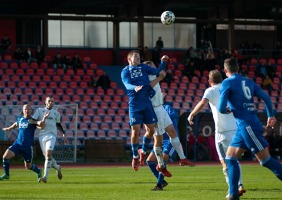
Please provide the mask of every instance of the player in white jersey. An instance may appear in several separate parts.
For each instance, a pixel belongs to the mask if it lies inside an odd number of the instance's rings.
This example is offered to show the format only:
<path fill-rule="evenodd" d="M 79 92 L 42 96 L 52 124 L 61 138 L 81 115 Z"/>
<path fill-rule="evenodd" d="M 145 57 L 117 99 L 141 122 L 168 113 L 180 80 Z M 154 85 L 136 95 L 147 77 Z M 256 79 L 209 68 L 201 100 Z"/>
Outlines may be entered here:
<path fill-rule="evenodd" d="M 50 113 L 47 119 L 46 118 L 45 126 L 39 129 L 39 141 L 42 152 L 45 158 L 44 169 L 44 176 L 38 179 L 39 183 L 42 182 L 46 183 L 49 173 L 51 167 L 56 169 L 59 180 L 63 179 L 62 178 L 62 175 L 61 168 L 56 162 L 52 155 L 56 141 L 57 135 L 57 129 L 59 129 L 59 131 L 63 133 L 64 143 L 68 142 L 66 140 L 65 133 L 60 123 L 61 116 L 59 112 L 57 110 L 53 109 L 54 103 L 54 98 L 49 96 L 47 96 L 45 102 L 45 107 L 43 108 L 38 108 L 35 112 L 32 117 L 35 120 L 41 120 L 46 112 Z"/>
<path fill-rule="evenodd" d="M 223 114 L 219 113 L 217 107 L 219 100 L 220 94 L 219 90 L 221 86 L 222 78 L 221 73 L 217 70 L 213 70 L 209 72 L 209 79 L 208 81 L 211 86 L 205 90 L 204 94 L 200 102 L 197 104 L 188 117 L 188 121 L 190 125 L 194 125 L 193 120 L 194 116 L 196 115 L 209 103 L 212 113 L 215 125 L 215 143 L 217 152 L 221 163 L 223 168 L 223 173 L 225 178 L 228 185 L 228 171 L 227 166 L 225 161 L 226 153 L 228 147 L 234 135 L 237 128 L 236 122 L 234 117 L 232 113 L 228 114 Z M 239 194 L 241 195 L 246 192 L 243 186 L 242 180 L 242 176 L 240 175 L 238 186 L 239 186 Z"/>
<path fill-rule="evenodd" d="M 169 135 L 172 146 L 174 147 L 177 152 L 180 159 L 178 163 L 182 166 L 186 165 L 191 166 L 195 166 L 195 164 L 191 162 L 186 158 L 184 154 L 183 149 L 176 131 L 174 127 L 171 119 L 169 115 L 163 106 L 163 101 L 164 97 L 160 86 L 159 81 L 156 77 L 156 75 L 149 75 L 150 85 L 152 86 L 156 93 L 155 94 L 151 99 L 152 104 L 158 120 L 157 125 L 157 133 L 162 136 L 165 132 Z M 150 66 L 155 67 L 156 67 L 153 62 L 149 61 L 147 61 L 144 63 Z"/>

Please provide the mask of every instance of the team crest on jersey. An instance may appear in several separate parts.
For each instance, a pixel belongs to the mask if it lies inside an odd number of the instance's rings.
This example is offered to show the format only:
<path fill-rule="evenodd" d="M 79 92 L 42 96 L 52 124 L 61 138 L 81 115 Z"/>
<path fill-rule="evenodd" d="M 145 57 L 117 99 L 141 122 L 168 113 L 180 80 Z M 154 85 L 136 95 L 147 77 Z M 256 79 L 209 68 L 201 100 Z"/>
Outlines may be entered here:
<path fill-rule="evenodd" d="M 142 76 L 142 72 L 141 67 L 139 67 L 136 69 L 130 70 L 130 74 L 131 78 L 135 78 L 140 77 Z"/>
<path fill-rule="evenodd" d="M 24 119 L 21 119 L 19 123 L 19 128 L 27 128 L 28 126 L 28 122 L 23 122 L 22 120 Z"/>

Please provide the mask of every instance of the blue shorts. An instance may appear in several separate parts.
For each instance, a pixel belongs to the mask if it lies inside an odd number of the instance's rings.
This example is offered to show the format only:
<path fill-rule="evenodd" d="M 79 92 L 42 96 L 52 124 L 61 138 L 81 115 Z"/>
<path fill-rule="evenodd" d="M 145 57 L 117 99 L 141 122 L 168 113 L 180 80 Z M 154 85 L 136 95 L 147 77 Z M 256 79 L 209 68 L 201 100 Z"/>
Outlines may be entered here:
<path fill-rule="evenodd" d="M 152 105 L 148 105 L 145 109 L 137 111 L 135 111 L 129 110 L 129 115 L 130 123 L 131 127 L 132 125 L 141 124 L 151 124 L 156 123 L 158 122 L 157 117 L 155 113 Z"/>
<path fill-rule="evenodd" d="M 171 159 L 172 156 L 173 158 L 176 153 L 176 150 L 173 148 L 171 142 L 170 144 L 170 140 L 163 140 L 162 148 L 163 154 L 167 154 Z M 150 151 L 153 153 L 154 153 L 154 150 Z"/>
<path fill-rule="evenodd" d="M 22 158 L 23 156 L 25 162 L 30 163 L 32 162 L 33 154 L 33 146 L 28 147 L 24 147 L 21 145 L 17 143 L 15 143 L 11 145 L 8 149 L 13 152 L 16 154 L 14 155 L 22 155 Z"/>
<path fill-rule="evenodd" d="M 269 144 L 268 143 L 265 139 L 262 134 L 263 132 L 263 130 L 261 126 L 251 126 L 246 123 L 244 124 L 240 123 L 240 126 L 238 126 L 237 130 L 230 144 L 230 146 L 231 146 L 244 149 L 248 149 L 254 154 L 255 154 L 261 151 L 267 147 L 268 147 Z"/>

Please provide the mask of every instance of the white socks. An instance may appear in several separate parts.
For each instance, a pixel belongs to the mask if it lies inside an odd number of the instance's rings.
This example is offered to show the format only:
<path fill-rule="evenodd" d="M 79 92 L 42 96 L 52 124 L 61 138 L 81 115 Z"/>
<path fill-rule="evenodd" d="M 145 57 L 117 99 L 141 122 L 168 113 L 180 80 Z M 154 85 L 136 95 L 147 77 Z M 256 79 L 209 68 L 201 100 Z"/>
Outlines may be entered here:
<path fill-rule="evenodd" d="M 44 168 L 44 177 L 47 178 L 49 174 L 52 162 L 52 161 L 51 157 L 50 159 L 45 159 Z"/>
<path fill-rule="evenodd" d="M 57 170 L 58 172 L 59 168 L 59 165 L 57 164 L 55 159 L 53 158 L 52 157 L 52 162 L 51 167 Z"/>
<path fill-rule="evenodd" d="M 155 147 L 154 145 L 154 150 L 158 163 L 158 164 L 161 168 L 165 167 L 164 164 L 164 162 L 162 152 L 162 148 L 160 147 Z"/>
<path fill-rule="evenodd" d="M 182 144 L 180 142 L 179 138 L 177 137 L 173 138 L 170 138 L 170 141 L 172 145 L 175 149 L 177 152 L 180 159 L 184 159 L 186 158 L 183 151 Z"/>

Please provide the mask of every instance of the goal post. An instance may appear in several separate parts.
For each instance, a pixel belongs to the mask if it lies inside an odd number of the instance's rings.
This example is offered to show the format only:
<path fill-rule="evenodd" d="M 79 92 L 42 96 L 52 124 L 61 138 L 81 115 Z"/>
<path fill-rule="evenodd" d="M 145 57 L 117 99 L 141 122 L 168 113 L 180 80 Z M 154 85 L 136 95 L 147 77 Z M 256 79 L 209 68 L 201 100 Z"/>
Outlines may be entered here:
<path fill-rule="evenodd" d="M 61 133 L 58 130 L 57 137 L 55 147 L 53 153 L 53 157 L 59 162 L 77 162 L 77 147 L 78 143 L 77 140 L 78 108 L 78 104 L 67 104 L 63 105 L 57 104 L 59 105 L 54 105 L 53 109 L 58 110 L 61 115 L 61 124 L 66 134 L 68 140 L 68 144 L 64 144 L 64 141 Z M 22 105 L 14 105 L 10 106 L 0 106 L 0 128 L 7 127 L 13 124 L 17 119 L 17 117 L 21 115 L 22 111 Z M 18 135 L 18 129 L 14 129 L 4 132 L 0 130 L 0 140 L 2 141 L 11 142 L 15 141 Z M 32 105 L 33 112 L 40 107 L 44 107 L 44 105 Z M 38 140 L 38 135 L 39 131 L 36 128 L 35 135 L 35 142 L 39 141 Z M 0 151 L 1 155 L 5 152 L 1 152 Z"/>

